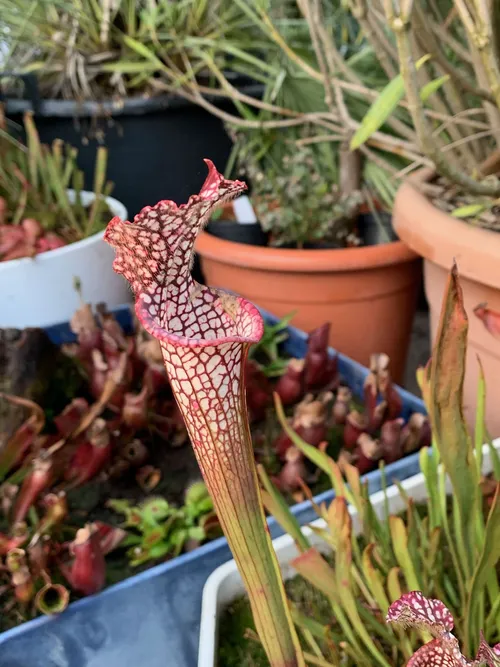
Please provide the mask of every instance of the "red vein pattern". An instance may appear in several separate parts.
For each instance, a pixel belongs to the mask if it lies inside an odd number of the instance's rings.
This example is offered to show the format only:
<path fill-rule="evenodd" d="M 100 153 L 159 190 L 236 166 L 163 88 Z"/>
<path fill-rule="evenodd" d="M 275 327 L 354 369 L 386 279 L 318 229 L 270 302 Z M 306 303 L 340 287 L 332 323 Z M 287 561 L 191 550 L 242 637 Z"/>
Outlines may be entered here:
<path fill-rule="evenodd" d="M 412 627 L 430 631 L 434 635 L 435 639 L 418 649 L 408 662 L 406 667 L 479 667 L 485 664 L 489 667 L 500 667 L 500 643 L 491 648 L 486 642 L 482 633 L 478 652 L 475 660 L 468 660 L 461 652 L 458 641 L 451 632 L 454 626 L 453 618 L 450 612 L 442 602 L 438 600 L 425 598 L 421 591 L 413 591 L 402 596 L 389 607 L 386 620 L 404 627 Z"/>
<path fill-rule="evenodd" d="M 451 634 L 446 641 L 442 638 L 433 640 L 422 647 L 414 654 L 407 664 L 407 667 L 462 667 L 473 664 L 466 660 L 460 651 L 457 640 Z"/>
<path fill-rule="evenodd" d="M 187 204 L 179 207 L 171 201 L 161 201 L 156 206 L 144 208 L 131 223 L 115 218 L 110 222 L 104 239 L 117 249 L 114 270 L 125 275 L 137 297 L 136 312 L 143 326 L 159 340 L 172 388 L 185 418 L 200 465 L 213 467 L 216 456 L 232 477 L 243 462 L 228 458 L 235 454 L 233 444 L 241 431 L 239 399 L 243 366 L 249 344 L 259 341 L 263 330 L 261 315 L 253 305 L 240 298 L 196 283 L 189 274 L 196 236 L 215 208 L 241 193 L 247 187 L 240 181 L 227 181 L 218 172 L 208 159 L 209 174 L 199 194 L 192 196 Z"/>
<path fill-rule="evenodd" d="M 392 603 L 388 611 L 386 622 L 396 623 L 404 627 L 409 627 L 422 628 L 430 631 L 436 637 L 440 637 L 443 633 L 452 631 L 454 625 L 454 621 L 452 615 L 446 607 L 440 600 L 428 599 L 419 591 L 412 591 L 404 595 L 396 601 Z"/>
<path fill-rule="evenodd" d="M 209 174 L 199 194 L 191 197 L 186 205 L 177 206 L 174 202 L 164 201 L 142 210 L 131 223 L 115 218 L 109 223 L 104 239 L 117 250 L 113 268 L 128 280 L 136 296 L 136 312 L 144 328 L 159 340 L 172 389 L 186 423 L 200 468 L 214 501 L 217 513 L 248 590 L 257 629 L 272 665 L 291 667 L 302 664 L 298 644 L 284 599 L 284 592 L 261 505 L 247 414 L 243 373 L 249 346 L 262 338 L 263 322 L 258 310 L 244 299 L 195 283 L 190 274 L 196 237 L 215 208 L 239 195 L 247 187 L 242 182 L 225 180 L 210 160 L 205 160 Z"/>
<path fill-rule="evenodd" d="M 482 633 L 481 634 L 481 638 L 480 645 L 476 659 L 479 663 L 484 662 L 490 667 L 500 667 L 500 643 L 496 644 L 494 647 L 490 647 L 487 643 Z"/>

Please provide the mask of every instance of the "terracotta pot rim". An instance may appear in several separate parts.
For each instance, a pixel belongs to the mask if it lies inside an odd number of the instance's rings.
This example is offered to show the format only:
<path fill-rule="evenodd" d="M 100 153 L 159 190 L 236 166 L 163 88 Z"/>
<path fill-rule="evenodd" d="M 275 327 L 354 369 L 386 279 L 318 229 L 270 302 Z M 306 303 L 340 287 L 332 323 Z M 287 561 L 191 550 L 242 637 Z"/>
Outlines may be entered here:
<path fill-rule="evenodd" d="M 354 248 L 301 250 L 285 248 L 274 248 L 250 245 L 224 240 L 206 232 L 202 232 L 197 239 L 196 250 L 202 257 L 227 264 L 270 271 L 312 273 L 368 270 L 374 268 L 414 261 L 418 258 L 417 254 L 400 240 L 380 245 Z"/>
<path fill-rule="evenodd" d="M 439 209 L 414 185 L 417 179 L 404 182 L 397 191 L 393 214 L 393 225 L 400 238 L 414 251 L 424 258 L 446 269 L 450 269 L 455 259 L 461 275 L 472 280 L 500 289 L 500 232 L 474 226 Z"/>

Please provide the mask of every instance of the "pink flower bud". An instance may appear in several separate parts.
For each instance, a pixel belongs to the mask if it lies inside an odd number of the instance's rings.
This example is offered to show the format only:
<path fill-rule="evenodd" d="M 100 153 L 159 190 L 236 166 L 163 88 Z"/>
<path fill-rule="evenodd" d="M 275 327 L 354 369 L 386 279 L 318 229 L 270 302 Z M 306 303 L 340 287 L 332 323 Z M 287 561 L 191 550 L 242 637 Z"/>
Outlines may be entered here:
<path fill-rule="evenodd" d="M 33 465 L 33 470 L 25 477 L 15 504 L 13 514 L 13 523 L 15 524 L 24 520 L 30 508 L 36 501 L 39 495 L 49 486 L 52 481 L 52 460 L 39 458 L 34 460 Z"/>
<path fill-rule="evenodd" d="M 426 415 L 419 413 L 413 413 L 410 418 L 407 425 L 403 429 L 401 437 L 403 450 L 406 455 L 417 450 L 425 446 L 430 446 L 431 442 L 431 429 L 429 420 Z"/>
<path fill-rule="evenodd" d="M 375 431 L 375 411 L 377 406 L 378 396 L 377 378 L 372 371 L 366 378 L 364 382 L 363 393 L 364 391 L 364 404 L 365 410 L 368 420 L 368 427 L 370 431 Z"/>
<path fill-rule="evenodd" d="M 385 422 L 381 427 L 380 440 L 381 446 L 382 446 L 383 458 L 386 463 L 391 463 L 400 459 L 403 455 L 402 436 L 402 432 L 404 421 L 401 417 L 394 420 Z"/>
<path fill-rule="evenodd" d="M 30 570 L 35 581 L 39 577 L 47 570 L 48 560 L 52 545 L 50 541 L 46 541 L 41 539 L 35 539 L 37 540 L 32 540 L 27 550 L 28 551 Z"/>
<path fill-rule="evenodd" d="M 42 503 L 45 508 L 45 513 L 37 531 L 40 535 L 51 531 L 54 526 L 62 522 L 66 517 L 68 513 L 68 509 L 66 495 L 63 491 L 57 494 L 51 493 L 46 495 L 43 499 Z"/>
<path fill-rule="evenodd" d="M 124 397 L 124 403 L 122 409 L 122 414 L 123 422 L 129 427 L 135 430 L 138 430 L 146 428 L 148 421 L 148 390 L 147 386 L 144 386 L 140 393 L 126 393 Z"/>
<path fill-rule="evenodd" d="M 356 446 L 359 436 L 368 430 L 368 420 L 366 416 L 355 410 L 347 415 L 343 436 L 344 446 L 347 450 L 353 450 Z"/>
<path fill-rule="evenodd" d="M 21 227 L 8 225 L 4 225 L 0 227 L 0 257 L 3 262 L 28 256 L 33 256 L 36 252 L 35 247 L 27 241 L 25 230 Z"/>
<path fill-rule="evenodd" d="M 283 460 L 288 450 L 293 444 L 291 440 L 287 434 L 283 430 L 272 444 L 274 448 L 278 457 Z"/>
<path fill-rule="evenodd" d="M 352 393 L 348 387 L 340 386 L 338 389 L 334 404 L 332 410 L 332 415 L 334 423 L 338 425 L 344 425 L 347 417 L 347 416 L 350 411 L 350 404 L 352 400 Z"/>
<path fill-rule="evenodd" d="M 89 524 L 77 531 L 75 539 L 70 545 L 70 551 L 74 556 L 74 560 L 70 567 L 66 567 L 62 568 L 63 573 L 74 590 L 85 595 L 91 595 L 96 593 L 102 589 L 105 583 L 106 569 L 105 562 L 98 531 L 95 524 Z"/>
<path fill-rule="evenodd" d="M 147 388 L 150 395 L 155 396 L 168 385 L 168 380 L 163 366 L 155 365 L 150 363 L 146 368 L 143 378 L 143 383 Z"/>
<path fill-rule="evenodd" d="M 309 426 L 303 426 L 299 424 L 295 430 L 300 437 L 306 442 L 314 447 L 318 447 L 320 443 L 324 441 L 326 437 L 327 433 L 327 429 L 325 423 L 313 424 Z"/>
<path fill-rule="evenodd" d="M 489 333 L 496 338 L 500 338 L 500 313 L 489 308 L 488 308 L 486 303 L 481 303 L 474 308 L 474 315 L 481 320 L 484 326 Z"/>
<path fill-rule="evenodd" d="M 6 220 L 7 214 L 7 202 L 4 197 L 0 197 L 0 234 L 1 232 L 1 227 L 4 226 Z"/>
<path fill-rule="evenodd" d="M 82 418 L 89 408 L 88 402 L 83 398 L 74 398 L 59 415 L 54 418 L 54 422 L 61 436 L 66 437 L 70 435 L 77 427 L 81 423 Z"/>
<path fill-rule="evenodd" d="M 356 452 L 356 467 L 361 475 L 373 470 L 376 466 L 377 462 L 381 457 L 382 453 L 382 448 L 379 442 L 375 440 L 367 433 L 363 433 L 358 437 Z"/>
<path fill-rule="evenodd" d="M 21 226 L 25 233 L 25 238 L 27 242 L 33 245 L 35 244 L 37 239 L 43 234 L 43 229 L 40 223 L 36 220 L 32 218 L 27 218 L 22 220 Z"/>
<path fill-rule="evenodd" d="M 290 447 L 287 451 L 285 457 L 286 461 L 278 477 L 280 488 L 286 491 L 291 492 L 301 488 L 301 482 L 306 477 L 307 473 L 302 454 L 296 447 Z"/>
<path fill-rule="evenodd" d="M 279 396 L 284 406 L 295 404 L 300 399 L 304 392 L 303 381 L 305 359 L 290 359 L 285 372 L 279 379 L 275 387 L 275 391 Z"/>
<path fill-rule="evenodd" d="M 88 304 L 84 304 L 74 313 L 70 321 L 70 326 L 71 330 L 77 337 L 79 348 L 78 354 L 79 358 L 88 363 L 91 361 L 94 350 L 101 350 L 102 346 L 102 333 L 98 326 L 92 311 L 92 307 Z"/>
<path fill-rule="evenodd" d="M 39 238 L 36 245 L 36 249 L 37 253 L 41 253 L 57 249 L 63 247 L 67 245 L 65 241 L 60 237 L 56 234 L 52 232 L 47 232 L 43 237 Z"/>
<path fill-rule="evenodd" d="M 127 537 L 127 532 L 123 529 L 112 526 L 99 521 L 95 521 L 94 525 L 98 535 L 103 556 L 109 553 L 119 546 L 123 540 Z"/>
<path fill-rule="evenodd" d="M 72 487 L 78 486 L 90 480 L 99 472 L 100 472 L 109 460 L 111 455 L 111 444 L 110 435 L 105 420 L 99 417 L 86 432 L 86 436 L 78 446 L 68 467 L 65 474 L 65 479 L 70 482 Z"/>
<path fill-rule="evenodd" d="M 27 540 L 29 536 L 27 527 L 25 523 L 22 522 L 15 525 L 13 529 L 13 533 L 11 536 L 0 533 L 0 556 L 4 556 L 9 552 L 22 546 Z"/>
<path fill-rule="evenodd" d="M 264 419 L 267 408 L 271 402 L 272 392 L 268 379 L 253 360 L 247 359 L 245 365 L 245 380 L 247 403 L 252 420 L 259 421 Z"/>
<path fill-rule="evenodd" d="M 22 604 L 26 605 L 32 600 L 35 594 L 35 588 L 32 576 L 28 567 L 24 566 L 17 571 L 12 573 L 11 578 L 11 582 L 14 589 L 14 594 L 17 601 Z"/>
<path fill-rule="evenodd" d="M 308 352 L 319 353 L 324 353 L 328 346 L 329 337 L 330 329 L 330 323 L 325 323 L 318 327 L 311 332 L 308 337 Z"/>

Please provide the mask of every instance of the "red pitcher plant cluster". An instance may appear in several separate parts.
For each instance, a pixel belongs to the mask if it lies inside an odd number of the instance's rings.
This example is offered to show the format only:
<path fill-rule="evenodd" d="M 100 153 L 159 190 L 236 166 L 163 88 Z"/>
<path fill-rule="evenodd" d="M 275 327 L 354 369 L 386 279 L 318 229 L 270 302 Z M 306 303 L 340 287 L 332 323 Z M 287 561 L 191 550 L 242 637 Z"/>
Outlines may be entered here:
<path fill-rule="evenodd" d="M 15 225 L 7 224 L 4 220 L 6 212 L 6 200 L 0 196 L 0 261 L 7 261 L 27 257 L 33 257 L 38 254 L 65 246 L 66 242 L 54 232 L 46 232 L 38 221 L 33 218 L 24 218 L 19 225 Z"/>
<path fill-rule="evenodd" d="M 0 533 L 1 594 L 13 593 L 2 609 L 5 615 L 18 603 L 23 620 L 33 607 L 41 613 L 59 613 L 65 609 L 70 599 L 70 592 L 60 581 L 65 580 L 71 590 L 80 595 L 90 595 L 102 589 L 105 583 L 105 555 L 118 546 L 126 535 L 125 531 L 96 520 L 75 531 L 66 526 L 68 515 L 67 490 L 88 481 L 100 471 L 110 452 L 109 434 L 104 420 L 98 416 L 97 406 L 72 405 L 54 420 L 58 431 L 50 435 L 41 435 L 44 425 L 44 413 L 37 405 L 27 400 L 0 394 L 0 398 L 19 404 L 31 410 L 31 416 L 17 429 L 0 454 L 0 479 L 15 470 L 0 487 L 1 513 L 9 525 L 8 532 Z"/>
<path fill-rule="evenodd" d="M 302 359 L 291 359 L 274 389 L 276 400 L 285 407 L 295 404 L 292 415 L 288 420 L 288 428 L 284 428 L 274 441 L 274 448 L 279 459 L 285 463 L 278 477 L 274 480 L 283 491 L 296 491 L 305 482 L 314 481 L 307 473 L 301 452 L 293 444 L 293 432 L 310 445 L 324 450 L 327 444 L 329 431 L 333 428 L 341 430 L 340 462 L 354 464 L 362 475 L 377 467 L 381 460 L 391 463 L 429 444 L 431 435 L 429 421 L 423 413 L 413 413 L 407 423 L 401 416 L 402 402 L 390 376 L 388 355 L 382 354 L 372 355 L 370 372 L 364 383 L 363 409 L 353 406 L 353 396 L 350 388 L 342 383 L 338 371 L 337 358 L 328 355 L 329 324 L 324 324 L 309 335 L 306 357 Z"/>
<path fill-rule="evenodd" d="M 115 318 L 100 306 L 95 316 L 88 305 L 82 305 L 69 323 L 78 341 L 63 346 L 64 352 L 78 362 L 88 380 L 86 397 L 74 398 L 47 428 L 45 414 L 41 407 L 30 400 L 0 393 L 1 399 L 30 414 L 7 441 L 0 453 L 0 511 L 9 530 L 0 533 L 0 559 L 5 558 L 6 566 L 0 576 L 0 591 L 10 597 L 3 609 L 7 613 L 12 604 L 33 602 L 36 609 L 43 613 L 58 613 L 64 609 L 70 597 L 64 586 L 52 582 L 64 578 L 73 593 L 81 596 L 96 593 L 104 587 L 106 578 L 105 555 L 124 543 L 134 544 L 132 536 L 120 528 L 94 520 L 76 531 L 68 526 L 82 523 L 68 502 L 69 494 L 92 482 L 112 484 L 127 475 L 135 480 L 142 493 L 149 495 L 161 480 L 161 470 L 151 464 L 150 446 L 154 437 L 174 447 L 187 443 L 187 435 L 182 417 L 173 398 L 156 341 L 142 330 L 135 336 L 126 336 Z M 176 538 L 175 549 L 182 548 L 189 539 L 192 548 L 206 537 L 205 524 L 216 535 L 216 517 L 206 502 L 185 526 L 185 513 L 169 507 L 170 533 L 155 525 L 158 535 L 151 529 L 138 545 L 130 549 L 130 561 L 133 566 L 140 555 L 141 562 L 156 558 L 160 548 L 165 555 L 171 545 L 167 538 Z M 146 509 L 141 506 L 135 508 L 137 516 Z M 184 508 L 193 513 L 193 502 Z M 126 522 L 125 527 L 137 525 Z"/>
<path fill-rule="evenodd" d="M 418 649 L 407 664 L 407 667 L 479 667 L 483 666 L 492 667 L 500 667 L 500 643 L 492 647 L 488 645 L 482 635 L 475 659 L 469 660 L 461 652 L 458 640 L 453 634 L 454 621 L 450 612 L 440 600 L 428 599 L 419 591 L 413 591 L 405 594 L 390 606 L 386 618 L 387 622 L 428 632 L 432 635 L 433 639 Z"/>

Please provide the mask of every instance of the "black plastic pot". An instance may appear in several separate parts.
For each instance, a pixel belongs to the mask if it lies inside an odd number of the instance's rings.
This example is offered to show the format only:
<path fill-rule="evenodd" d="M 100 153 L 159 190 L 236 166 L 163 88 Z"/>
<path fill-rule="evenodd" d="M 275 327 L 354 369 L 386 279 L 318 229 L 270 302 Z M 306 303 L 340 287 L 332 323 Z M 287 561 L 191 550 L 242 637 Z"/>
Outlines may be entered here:
<path fill-rule="evenodd" d="M 22 112 L 31 108 L 35 113 L 37 127 L 43 144 L 59 138 L 77 147 L 79 151 L 78 162 L 85 175 L 86 187 L 91 189 L 96 153 L 99 144 L 108 147 L 108 177 L 115 185 L 112 195 L 123 202 L 132 217 L 145 205 L 152 205 L 163 199 L 171 199 L 179 203 L 185 202 L 191 194 L 197 193 L 207 174 L 202 158 L 210 158 L 221 172 L 225 168 L 231 149 L 231 142 L 221 121 L 200 107 L 168 94 L 152 98 L 129 98 L 118 103 L 110 101 L 101 103 L 54 100 L 39 100 L 35 94 L 30 100 L 6 100 L 7 119 L 22 125 Z M 259 94 L 260 86 L 249 86 L 244 89 L 247 94 Z"/>
<path fill-rule="evenodd" d="M 358 217 L 357 222 L 358 234 L 363 241 L 363 245 L 377 245 L 396 241 L 398 238 L 392 227 L 390 214 L 384 211 L 378 211 L 378 215 L 379 223 L 375 218 L 372 213 L 361 213 Z"/>
<path fill-rule="evenodd" d="M 230 241 L 252 245 L 261 246 L 266 246 L 268 242 L 268 234 L 263 231 L 259 223 L 252 223 L 242 224 L 232 220 L 221 220 L 209 221 L 206 230 L 207 232 L 219 238 Z M 205 284 L 205 277 L 203 273 L 199 256 L 195 253 L 192 275 L 195 280 L 200 283 Z"/>
<path fill-rule="evenodd" d="M 260 246 L 266 246 L 268 242 L 268 234 L 263 231 L 259 223 L 252 223 L 242 224 L 234 221 L 222 220 L 210 221 L 206 228 L 207 232 L 221 239 L 239 243 Z"/>

